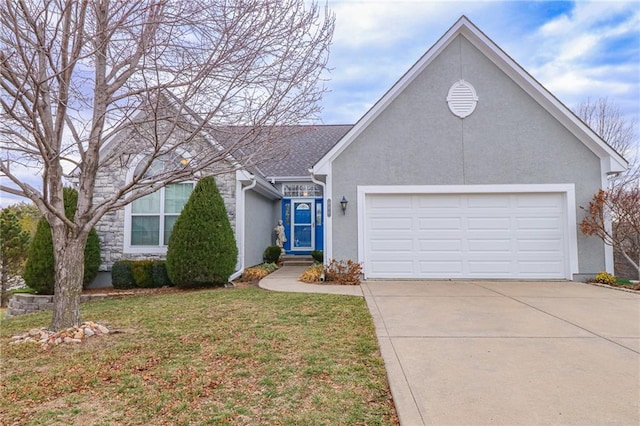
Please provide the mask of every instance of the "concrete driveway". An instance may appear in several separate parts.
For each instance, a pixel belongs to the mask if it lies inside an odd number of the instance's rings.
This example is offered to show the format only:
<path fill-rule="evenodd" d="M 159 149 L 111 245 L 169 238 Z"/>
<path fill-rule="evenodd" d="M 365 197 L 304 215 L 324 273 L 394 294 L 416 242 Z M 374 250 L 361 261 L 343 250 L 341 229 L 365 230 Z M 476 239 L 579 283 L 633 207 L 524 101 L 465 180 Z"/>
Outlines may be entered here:
<path fill-rule="evenodd" d="M 402 425 L 533 425 L 552 424 L 601 425 L 605 424 L 640 425 L 640 295 L 572 282 L 460 282 L 368 281 L 362 284 L 362 289 L 373 316 L 394 398 Z"/>

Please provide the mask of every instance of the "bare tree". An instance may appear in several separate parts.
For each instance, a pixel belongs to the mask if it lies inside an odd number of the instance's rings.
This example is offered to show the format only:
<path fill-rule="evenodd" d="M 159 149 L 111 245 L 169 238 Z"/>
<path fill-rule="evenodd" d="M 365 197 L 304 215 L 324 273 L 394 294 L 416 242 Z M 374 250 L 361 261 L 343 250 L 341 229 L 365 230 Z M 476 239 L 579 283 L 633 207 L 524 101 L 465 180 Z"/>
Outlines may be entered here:
<path fill-rule="evenodd" d="M 277 139 L 267 132 L 316 117 L 323 88 L 319 79 L 325 67 L 334 25 L 334 15 L 302 0 L 137 0 L 123 1 L 95 0 L 6 0 L 0 4 L 0 173 L 13 183 L 0 189 L 32 199 L 52 227 L 55 262 L 55 296 L 52 329 L 56 330 L 80 323 L 79 298 L 82 289 L 83 253 L 89 231 L 105 214 L 170 183 L 192 178 L 199 172 L 215 164 L 236 168 L 239 155 L 245 166 L 256 163 Z M 139 174 L 129 183 L 103 199 L 94 198 L 97 172 L 107 164 L 124 160 L 119 150 L 100 152 L 109 140 L 128 133 L 147 154 L 144 170 L 151 170 L 155 160 L 176 154 L 184 144 L 229 125 L 244 129 L 230 141 L 213 145 L 176 169 Z M 73 172 L 79 195 L 75 220 L 65 218 L 62 195 L 63 185 Z M 37 167 L 42 173 L 42 190 L 22 181 L 15 171 L 22 167 Z"/>
<path fill-rule="evenodd" d="M 616 247 L 628 262 L 636 268 L 640 280 L 640 188 L 636 187 L 627 188 L 623 187 L 615 187 L 608 190 L 601 190 L 595 195 L 587 208 L 583 208 L 587 213 L 580 225 L 581 231 L 586 235 L 593 235 L 599 237 L 606 244 Z"/>
<path fill-rule="evenodd" d="M 637 186 L 640 178 L 640 148 L 635 129 L 636 121 L 627 119 L 623 116 L 618 105 L 607 98 L 599 98 L 595 100 L 588 98 L 577 106 L 574 112 L 581 119 L 605 141 L 629 162 L 629 167 L 625 173 L 613 182 L 616 186 L 633 185 Z"/>

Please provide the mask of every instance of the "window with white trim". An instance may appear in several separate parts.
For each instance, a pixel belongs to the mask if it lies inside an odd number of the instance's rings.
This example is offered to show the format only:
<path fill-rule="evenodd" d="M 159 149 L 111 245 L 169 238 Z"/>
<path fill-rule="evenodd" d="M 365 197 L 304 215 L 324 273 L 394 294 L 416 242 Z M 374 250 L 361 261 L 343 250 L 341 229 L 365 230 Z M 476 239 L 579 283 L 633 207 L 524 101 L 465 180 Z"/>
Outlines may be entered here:
<path fill-rule="evenodd" d="M 174 224 L 182 209 L 188 200 L 194 186 L 194 182 L 181 182 L 167 185 L 155 192 L 133 201 L 129 209 L 129 247 L 155 247 L 162 248 L 167 246 Z M 149 177 L 155 174 L 164 172 L 171 168 L 185 167 L 187 163 L 184 159 L 176 155 L 158 157 L 145 171 L 143 177 Z M 142 174 L 147 161 L 141 161 L 135 171 L 135 175 Z"/>
<path fill-rule="evenodd" d="M 131 231 L 130 242 L 131 246 L 166 246 L 174 224 L 182 209 L 186 203 L 193 189 L 193 182 L 171 184 L 153 193 L 140 198 L 133 202 L 131 208 Z"/>

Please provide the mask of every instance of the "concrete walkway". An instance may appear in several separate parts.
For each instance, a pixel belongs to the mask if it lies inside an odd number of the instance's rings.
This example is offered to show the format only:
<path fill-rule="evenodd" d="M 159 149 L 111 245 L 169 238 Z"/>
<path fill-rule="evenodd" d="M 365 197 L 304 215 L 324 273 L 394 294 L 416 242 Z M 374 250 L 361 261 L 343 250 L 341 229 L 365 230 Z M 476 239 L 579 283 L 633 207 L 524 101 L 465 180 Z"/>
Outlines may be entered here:
<path fill-rule="evenodd" d="M 578 283 L 564 282 L 522 282 L 368 281 L 356 288 L 365 297 L 373 318 L 393 397 L 402 425 L 529 425 L 533 424 L 598 425 L 603 424 L 640 425 L 640 295 Z M 344 286 L 319 286 L 295 282 L 303 269 L 285 267 L 260 283 L 261 287 L 281 291 L 327 292 L 331 288 Z"/>
<path fill-rule="evenodd" d="M 329 285 L 321 284 L 309 284 L 298 281 L 298 277 L 308 268 L 305 266 L 285 266 L 268 275 L 259 282 L 259 286 L 264 289 L 268 290 L 286 292 L 314 293 L 327 294 L 335 294 L 356 296 L 363 297 L 363 293 L 360 286 Z"/>

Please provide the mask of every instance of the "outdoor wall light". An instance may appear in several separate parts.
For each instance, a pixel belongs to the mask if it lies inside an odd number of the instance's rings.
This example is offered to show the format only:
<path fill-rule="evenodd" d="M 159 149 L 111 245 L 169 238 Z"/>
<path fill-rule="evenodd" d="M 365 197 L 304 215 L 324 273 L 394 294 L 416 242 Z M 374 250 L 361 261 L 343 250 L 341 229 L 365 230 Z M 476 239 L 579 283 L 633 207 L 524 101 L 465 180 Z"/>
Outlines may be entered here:
<path fill-rule="evenodd" d="M 343 215 L 346 215 L 347 205 L 348 207 L 348 201 L 344 195 L 343 196 L 341 202 L 340 200 L 340 205 L 343 212 Z"/>

